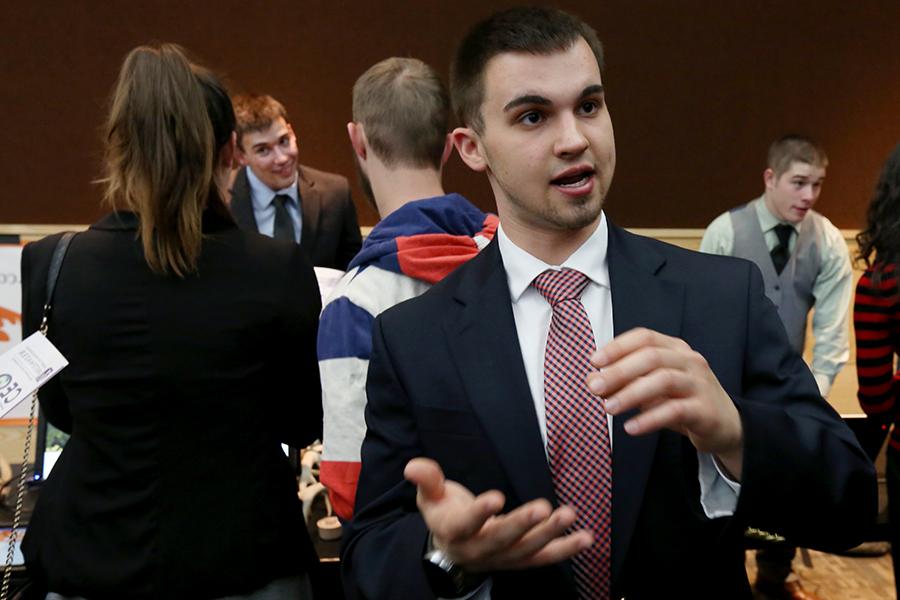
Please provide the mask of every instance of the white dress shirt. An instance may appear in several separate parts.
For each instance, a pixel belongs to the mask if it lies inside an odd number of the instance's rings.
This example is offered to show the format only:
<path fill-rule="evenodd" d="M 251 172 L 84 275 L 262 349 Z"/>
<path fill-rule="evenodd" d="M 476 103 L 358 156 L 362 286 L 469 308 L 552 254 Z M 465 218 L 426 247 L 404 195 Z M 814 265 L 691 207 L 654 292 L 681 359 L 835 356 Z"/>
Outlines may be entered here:
<path fill-rule="evenodd" d="M 545 348 L 552 315 L 552 307 L 530 283 L 546 269 L 570 268 L 583 272 L 590 280 L 581 297 L 591 325 L 596 347 L 600 348 L 613 339 L 613 316 L 607 257 L 608 228 L 604 213 L 601 218 L 597 227 L 588 239 L 560 265 L 549 265 L 520 248 L 507 237 L 501 223 L 497 233 L 499 247 L 507 277 L 516 327 L 526 373 L 546 451 L 546 422 L 544 396 L 544 364 Z M 700 467 L 701 503 L 708 517 L 712 518 L 732 515 L 736 506 L 740 484 L 726 479 L 708 453 L 698 453 Z M 611 449 L 613 445 L 612 415 L 607 415 Z"/>
<path fill-rule="evenodd" d="M 279 190 L 272 190 L 257 177 L 250 166 L 246 166 L 246 172 L 250 188 L 250 193 L 252 208 L 259 233 L 270 237 L 274 236 L 275 209 L 274 200 L 276 195 L 287 195 L 291 200 L 285 203 L 287 211 L 292 221 L 294 232 L 295 242 L 300 244 L 302 229 L 302 214 L 300 210 L 300 200 L 297 180 L 289 187 Z"/>

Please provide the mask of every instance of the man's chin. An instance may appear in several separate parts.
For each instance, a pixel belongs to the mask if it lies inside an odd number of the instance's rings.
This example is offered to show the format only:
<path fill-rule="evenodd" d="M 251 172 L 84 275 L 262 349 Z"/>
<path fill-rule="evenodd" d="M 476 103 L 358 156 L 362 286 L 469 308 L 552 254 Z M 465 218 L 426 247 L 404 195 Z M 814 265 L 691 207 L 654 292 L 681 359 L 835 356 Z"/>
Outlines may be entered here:
<path fill-rule="evenodd" d="M 279 186 L 274 189 L 282 189 L 291 186 L 296 182 L 297 174 L 296 167 L 273 174 L 273 181 Z"/>
<path fill-rule="evenodd" d="M 571 207 L 567 214 L 558 215 L 558 222 L 562 228 L 574 231 L 578 231 L 595 224 L 599 220 L 603 205 L 602 199 L 595 196 L 583 198 L 583 203 Z"/>
<path fill-rule="evenodd" d="M 809 212 L 809 209 L 805 210 L 793 210 L 788 221 L 793 225 L 799 225 L 804 219 Z"/>
<path fill-rule="evenodd" d="M 586 228 L 594 226 L 599 220 L 602 207 L 602 202 L 595 206 L 584 206 L 579 210 L 574 211 L 567 214 L 556 214 L 548 217 L 547 221 L 561 231 L 580 231 Z"/>

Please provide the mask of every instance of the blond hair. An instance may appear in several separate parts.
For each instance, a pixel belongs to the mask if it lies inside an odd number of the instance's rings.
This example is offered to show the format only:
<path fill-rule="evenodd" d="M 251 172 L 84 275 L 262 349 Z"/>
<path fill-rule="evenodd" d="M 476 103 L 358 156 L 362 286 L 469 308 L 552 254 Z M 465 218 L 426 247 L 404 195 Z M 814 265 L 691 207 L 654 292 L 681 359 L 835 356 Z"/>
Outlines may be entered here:
<path fill-rule="evenodd" d="M 805 136 L 797 134 L 790 134 L 782 137 L 771 144 L 767 157 L 767 167 L 774 171 L 776 178 L 788 171 L 794 162 L 802 162 L 815 167 L 828 168 L 828 158 L 823 148 L 813 140 Z"/>
<path fill-rule="evenodd" d="M 363 125 L 367 141 L 375 153 L 389 168 L 399 164 L 403 166 L 440 168 L 448 129 L 450 104 L 447 92 L 434 70 L 419 59 L 392 57 L 375 64 L 359 77 L 353 88 L 353 120 Z"/>

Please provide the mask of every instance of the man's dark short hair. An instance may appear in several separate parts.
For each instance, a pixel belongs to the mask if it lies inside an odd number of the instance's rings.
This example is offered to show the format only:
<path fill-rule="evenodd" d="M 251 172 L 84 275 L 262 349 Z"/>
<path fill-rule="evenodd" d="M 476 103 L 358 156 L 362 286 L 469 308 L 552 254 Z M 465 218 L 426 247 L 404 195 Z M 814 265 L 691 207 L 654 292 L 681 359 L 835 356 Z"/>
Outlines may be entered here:
<path fill-rule="evenodd" d="M 484 98 L 484 74 L 486 66 L 490 59 L 502 53 L 515 52 L 542 55 L 568 50 L 580 39 L 584 39 L 591 49 L 602 73 L 604 68 L 603 49 L 594 29 L 577 17 L 557 9 L 538 7 L 518 7 L 499 12 L 474 26 L 462 41 L 451 65 L 450 89 L 453 108 L 460 124 L 479 131 L 484 127 L 480 108 Z"/>
<path fill-rule="evenodd" d="M 440 168 L 449 125 L 449 99 L 445 88 L 434 70 L 419 59 L 392 57 L 371 66 L 356 82 L 353 88 L 353 120 L 363 126 L 369 145 L 374 153 L 388 166 L 429 167 Z"/>

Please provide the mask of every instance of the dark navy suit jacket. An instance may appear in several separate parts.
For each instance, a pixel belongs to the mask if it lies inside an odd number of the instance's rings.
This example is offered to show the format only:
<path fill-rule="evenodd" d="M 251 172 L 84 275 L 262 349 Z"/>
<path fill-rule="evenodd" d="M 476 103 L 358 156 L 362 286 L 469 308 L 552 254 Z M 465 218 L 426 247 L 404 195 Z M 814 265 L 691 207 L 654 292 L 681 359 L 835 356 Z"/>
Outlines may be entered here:
<path fill-rule="evenodd" d="M 745 437 L 742 491 L 733 517 L 707 519 L 699 502 L 697 452 L 686 437 L 668 430 L 635 438 L 622 428 L 628 415 L 614 417 L 612 571 L 614 598 L 750 598 L 741 542 L 747 525 L 780 533 L 799 545 L 831 549 L 854 545 L 876 514 L 875 471 L 851 432 L 819 394 L 809 370 L 788 343 L 774 306 L 765 297 L 759 270 L 746 260 L 699 254 L 629 233 L 610 224 L 608 257 L 615 335 L 641 325 L 684 340 L 704 356 L 740 411 Z M 432 598 L 420 564 L 428 533 L 415 504 L 415 488 L 403 480 L 402 470 L 409 459 L 422 455 L 437 460 L 448 478 L 460 482 L 476 494 L 495 488 L 506 494 L 506 511 L 541 496 L 557 504 L 521 356 L 502 259 L 496 242 L 427 293 L 386 312 L 376 320 L 368 383 L 367 434 L 363 448 L 356 516 L 345 535 L 343 566 L 346 590 L 366 598 Z M 492 598 L 575 598 L 570 562 L 538 569 L 493 573 Z"/>

